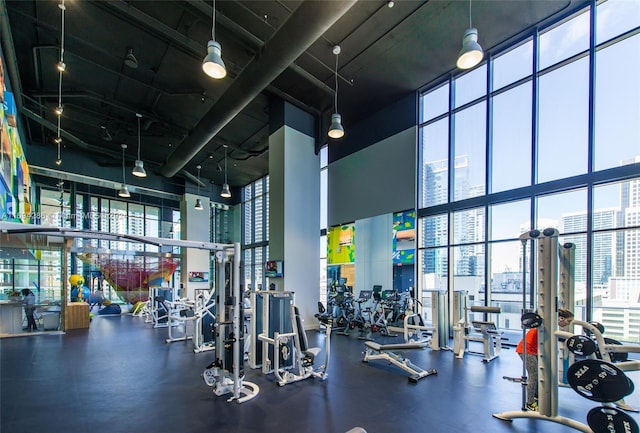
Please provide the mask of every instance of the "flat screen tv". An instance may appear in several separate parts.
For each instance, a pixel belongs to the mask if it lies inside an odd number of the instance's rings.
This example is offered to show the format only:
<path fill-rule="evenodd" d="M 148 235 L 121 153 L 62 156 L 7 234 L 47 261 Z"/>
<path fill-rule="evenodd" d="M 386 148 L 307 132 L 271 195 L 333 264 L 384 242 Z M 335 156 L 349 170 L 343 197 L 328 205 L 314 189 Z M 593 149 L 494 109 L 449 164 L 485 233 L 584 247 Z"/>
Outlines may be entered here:
<path fill-rule="evenodd" d="M 270 278 L 276 278 L 283 277 L 283 260 L 270 260 L 265 263 L 265 277 Z"/>

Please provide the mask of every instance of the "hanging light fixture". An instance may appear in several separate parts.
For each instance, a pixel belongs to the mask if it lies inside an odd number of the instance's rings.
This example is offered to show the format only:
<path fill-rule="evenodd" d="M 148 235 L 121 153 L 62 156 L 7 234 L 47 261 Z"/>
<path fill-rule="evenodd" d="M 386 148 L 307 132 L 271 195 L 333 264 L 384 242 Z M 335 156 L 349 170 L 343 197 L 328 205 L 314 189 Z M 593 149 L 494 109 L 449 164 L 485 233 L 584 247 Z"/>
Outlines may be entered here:
<path fill-rule="evenodd" d="M 62 164 L 61 153 L 61 146 L 62 140 L 59 136 L 54 139 L 54 141 L 57 146 L 57 157 L 55 161 L 55 164 L 59 166 Z"/>
<path fill-rule="evenodd" d="M 129 48 L 127 53 L 124 59 L 124 64 L 130 68 L 135 69 L 138 67 L 138 62 L 136 58 L 133 53 L 133 49 Z"/>
<path fill-rule="evenodd" d="M 471 13 L 471 0 L 469 0 L 469 27 L 464 33 L 462 41 L 462 47 L 456 63 L 456 66 L 461 69 L 469 69 L 474 67 L 482 61 L 484 55 L 482 47 L 478 43 L 478 30 L 472 26 Z"/>
<path fill-rule="evenodd" d="M 123 181 L 120 189 L 118 193 L 118 196 L 125 198 L 131 197 L 128 188 L 126 184 L 125 171 L 125 151 L 127 147 L 127 145 L 125 144 L 121 144 L 122 152 L 122 167 Z"/>
<path fill-rule="evenodd" d="M 221 46 L 215 39 L 215 0 L 213 0 L 212 39 L 208 41 L 207 48 L 207 54 L 203 60 L 202 69 L 206 74 L 215 79 L 221 79 L 225 77 L 227 73 L 225 65 L 221 57 Z"/>
<path fill-rule="evenodd" d="M 113 139 L 106 126 L 102 125 L 101 128 L 102 131 L 100 135 L 101 138 L 106 141 L 112 141 L 112 139 Z"/>
<path fill-rule="evenodd" d="M 135 161 L 135 165 L 132 171 L 132 174 L 137 177 L 143 178 L 147 176 L 147 174 L 144 168 L 144 164 L 140 157 L 140 146 L 141 148 L 140 139 L 140 125 L 142 114 L 136 113 L 137 120 L 138 134 L 137 157 Z"/>
<path fill-rule="evenodd" d="M 64 62 L 64 51 L 65 17 L 65 12 L 66 8 L 63 0 L 58 5 L 61 11 L 61 35 L 60 58 L 59 62 L 57 64 L 57 68 L 59 75 L 58 98 L 58 104 L 54 111 L 57 117 L 57 136 L 54 140 L 57 147 L 57 156 L 55 162 L 59 167 L 62 163 L 61 154 L 61 145 L 62 141 L 61 136 L 61 117 L 63 112 L 62 97 L 62 85 L 63 73 L 66 69 L 66 65 Z"/>
<path fill-rule="evenodd" d="M 341 116 L 338 112 L 337 104 L 338 98 L 338 56 L 341 51 L 340 45 L 333 46 L 333 53 L 336 57 L 335 70 L 335 81 L 334 104 L 334 112 L 331 117 L 331 124 L 327 135 L 331 138 L 338 139 L 344 137 L 344 129 L 341 123 Z"/>
<path fill-rule="evenodd" d="M 227 178 L 227 145 L 224 145 L 225 151 L 224 164 L 225 180 L 223 186 L 222 185 L 221 197 L 226 198 L 230 198 L 231 194 Z"/>
<path fill-rule="evenodd" d="M 198 171 L 197 181 L 198 179 L 197 188 L 197 195 L 199 195 L 200 185 L 200 177 L 201 165 L 196 166 L 196 167 Z M 203 206 L 200 198 L 198 197 L 196 200 L 194 208 L 196 210 L 203 210 Z"/>

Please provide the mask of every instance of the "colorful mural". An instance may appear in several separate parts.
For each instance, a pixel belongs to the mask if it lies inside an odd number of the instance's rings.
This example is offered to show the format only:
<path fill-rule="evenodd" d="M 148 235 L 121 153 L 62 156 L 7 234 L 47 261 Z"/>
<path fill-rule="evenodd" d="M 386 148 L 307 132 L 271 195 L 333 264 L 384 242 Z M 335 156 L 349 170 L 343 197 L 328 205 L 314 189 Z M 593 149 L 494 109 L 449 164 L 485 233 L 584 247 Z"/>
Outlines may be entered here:
<path fill-rule="evenodd" d="M 339 226 L 329 228 L 327 234 L 327 264 L 355 263 L 355 224 L 350 224 Z"/>
<path fill-rule="evenodd" d="M 35 189 L 33 188 L 28 166 L 19 134 L 17 107 L 13 93 L 7 90 L 5 86 L 4 65 L 2 56 L 0 54 L 0 218 L 5 221 L 28 223 L 34 223 L 37 207 Z"/>
<path fill-rule="evenodd" d="M 91 253 L 82 253 L 77 256 L 82 262 L 90 265 L 102 273 L 105 279 L 116 291 L 119 298 L 125 302 L 133 304 L 139 301 L 146 301 L 148 297 L 148 287 L 159 287 L 168 282 L 178 266 L 179 261 L 167 258 L 156 259 L 138 256 L 123 256 L 119 257 L 109 254 L 103 255 Z"/>
<path fill-rule="evenodd" d="M 412 210 L 413 211 L 395 212 L 393 215 L 393 261 L 394 265 L 405 264 L 415 264 L 416 233 L 415 224 L 416 216 L 416 212 Z"/>

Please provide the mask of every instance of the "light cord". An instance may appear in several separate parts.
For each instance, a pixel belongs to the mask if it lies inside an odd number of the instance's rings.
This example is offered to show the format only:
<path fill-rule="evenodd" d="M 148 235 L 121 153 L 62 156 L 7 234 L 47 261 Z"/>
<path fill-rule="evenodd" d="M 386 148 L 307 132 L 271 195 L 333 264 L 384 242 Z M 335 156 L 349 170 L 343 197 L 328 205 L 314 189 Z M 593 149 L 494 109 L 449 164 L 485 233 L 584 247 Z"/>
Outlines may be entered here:
<path fill-rule="evenodd" d="M 224 148 L 225 146 L 225 184 L 228 184 L 227 177 L 227 147 L 225 144 Z"/>
<path fill-rule="evenodd" d="M 336 54 L 335 67 L 335 84 L 334 105 L 334 112 L 338 114 L 338 58 L 339 54 Z"/>
<path fill-rule="evenodd" d="M 141 144 L 140 143 L 140 122 L 141 116 L 137 116 L 138 124 L 138 144 L 137 155 L 137 159 L 140 160 L 140 148 Z"/>
<path fill-rule="evenodd" d="M 215 41 L 215 17 L 216 13 L 215 6 L 215 0 L 213 0 L 213 4 L 212 23 L 212 40 Z"/>
<path fill-rule="evenodd" d="M 126 185 L 125 168 L 125 146 L 122 146 L 122 166 L 123 182 L 123 186 Z"/>

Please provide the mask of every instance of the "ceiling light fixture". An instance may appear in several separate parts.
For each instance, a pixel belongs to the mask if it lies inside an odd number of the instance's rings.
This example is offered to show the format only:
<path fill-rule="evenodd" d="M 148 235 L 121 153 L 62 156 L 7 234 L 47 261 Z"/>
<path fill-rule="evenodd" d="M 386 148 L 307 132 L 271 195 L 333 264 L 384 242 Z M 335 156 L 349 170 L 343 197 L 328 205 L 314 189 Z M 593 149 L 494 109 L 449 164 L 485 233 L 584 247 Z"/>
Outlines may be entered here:
<path fill-rule="evenodd" d="M 106 141 L 112 141 L 112 137 L 109 132 L 106 126 L 102 125 L 101 127 L 102 131 L 100 135 L 101 138 Z"/>
<path fill-rule="evenodd" d="M 61 145 L 62 141 L 61 136 L 61 116 L 63 111 L 62 100 L 62 85 L 63 73 L 66 69 L 66 65 L 64 62 L 64 45 L 65 23 L 65 12 L 66 8 L 63 0 L 58 5 L 61 11 L 61 35 L 60 58 L 59 62 L 57 63 L 57 67 L 59 74 L 58 99 L 58 105 L 54 110 L 57 117 L 57 136 L 54 140 L 57 147 L 57 157 L 54 163 L 59 166 L 62 164 L 61 153 Z"/>
<path fill-rule="evenodd" d="M 226 198 L 230 198 L 231 194 L 227 178 L 227 145 L 224 145 L 225 151 L 224 164 L 224 168 L 225 180 L 222 189 L 221 193 L 221 197 Z"/>
<path fill-rule="evenodd" d="M 122 152 L 122 170 L 123 180 L 122 185 L 118 193 L 118 196 L 121 197 L 126 198 L 130 197 L 130 194 L 128 188 L 126 184 L 125 163 L 125 150 L 127 149 L 127 145 L 125 144 L 121 144 Z"/>
<path fill-rule="evenodd" d="M 133 53 L 133 49 L 129 48 L 127 53 L 124 59 L 124 64 L 130 68 L 135 69 L 138 67 L 138 62 L 136 58 Z"/>
<path fill-rule="evenodd" d="M 206 74 L 215 79 L 221 79 L 225 77 L 227 73 L 225 65 L 221 57 L 221 46 L 215 39 L 215 0 L 213 0 L 213 8 L 212 31 L 212 39 L 208 41 L 207 48 L 207 54 L 203 60 L 202 69 Z"/>
<path fill-rule="evenodd" d="M 147 174 L 144 168 L 144 164 L 140 157 L 140 150 L 141 146 L 140 141 L 140 124 L 142 115 L 136 112 L 137 121 L 138 125 L 138 141 L 137 154 L 137 158 L 135 162 L 135 165 L 132 171 L 132 174 L 137 177 L 143 178 L 147 176 Z"/>
<path fill-rule="evenodd" d="M 55 164 L 59 166 L 62 164 L 61 153 L 61 143 L 62 141 L 58 136 L 55 141 L 56 141 L 57 147 L 57 157 L 55 161 Z"/>
<path fill-rule="evenodd" d="M 197 181 L 198 179 L 197 188 L 197 194 L 199 197 L 200 183 L 200 177 L 201 165 L 197 165 L 196 167 L 198 171 Z M 196 210 L 203 210 L 203 206 L 200 198 L 198 197 L 196 200 L 194 208 Z"/>
<path fill-rule="evenodd" d="M 484 56 L 483 50 L 478 41 L 478 30 L 472 26 L 471 13 L 471 0 L 469 0 L 469 27 L 464 33 L 462 41 L 462 48 L 457 59 L 456 66 L 461 69 L 469 69 L 474 67 L 480 63 Z"/>
<path fill-rule="evenodd" d="M 344 137 L 344 129 L 341 123 L 341 116 L 338 112 L 338 56 L 342 50 L 338 44 L 333 47 L 333 53 L 336 57 L 335 68 L 335 80 L 334 103 L 334 112 L 331 117 L 331 124 L 327 135 L 331 138 L 338 139 Z"/>

